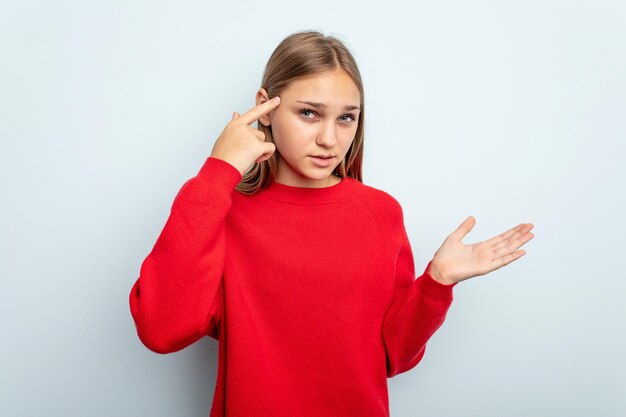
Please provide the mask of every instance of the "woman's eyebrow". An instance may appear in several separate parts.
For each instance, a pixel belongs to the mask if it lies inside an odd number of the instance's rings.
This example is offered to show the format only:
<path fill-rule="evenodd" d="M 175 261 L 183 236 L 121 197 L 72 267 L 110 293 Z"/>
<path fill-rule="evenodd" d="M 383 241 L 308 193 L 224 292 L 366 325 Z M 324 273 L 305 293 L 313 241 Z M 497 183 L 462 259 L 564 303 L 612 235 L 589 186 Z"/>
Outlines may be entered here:
<path fill-rule="evenodd" d="M 303 101 L 297 100 L 297 102 L 306 104 L 312 106 L 312 107 L 321 108 L 323 109 L 327 107 L 326 104 L 322 103 L 307 101 Z M 346 110 L 353 110 L 360 109 L 360 107 L 358 106 L 351 105 L 347 105 L 343 107 Z"/>

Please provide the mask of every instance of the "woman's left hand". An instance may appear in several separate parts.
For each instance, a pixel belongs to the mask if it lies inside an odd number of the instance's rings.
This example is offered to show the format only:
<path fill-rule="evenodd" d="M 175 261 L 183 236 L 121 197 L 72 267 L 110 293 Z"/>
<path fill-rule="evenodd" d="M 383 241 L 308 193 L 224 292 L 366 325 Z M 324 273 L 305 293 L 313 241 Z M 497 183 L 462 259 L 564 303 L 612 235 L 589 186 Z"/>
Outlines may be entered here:
<path fill-rule="evenodd" d="M 469 216 L 454 232 L 447 237 L 442 245 L 434 255 L 429 272 L 436 281 L 447 285 L 451 285 L 473 277 L 483 275 L 500 268 L 523 256 L 526 252 L 518 249 L 535 236 L 529 231 L 534 227 L 532 223 L 523 223 L 488 240 L 470 245 L 465 245 L 461 241 L 473 228 L 476 221 L 473 216 Z"/>

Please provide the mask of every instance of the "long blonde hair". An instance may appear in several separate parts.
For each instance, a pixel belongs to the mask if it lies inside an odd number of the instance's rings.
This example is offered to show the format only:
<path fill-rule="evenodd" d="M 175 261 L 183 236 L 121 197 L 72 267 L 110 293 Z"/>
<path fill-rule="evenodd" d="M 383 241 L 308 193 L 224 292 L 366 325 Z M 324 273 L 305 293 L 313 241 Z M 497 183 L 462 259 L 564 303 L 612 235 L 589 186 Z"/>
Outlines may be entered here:
<path fill-rule="evenodd" d="M 342 178 L 350 177 L 362 182 L 363 137 L 364 133 L 364 96 L 362 79 L 355 60 L 346 46 L 339 40 L 332 36 L 327 36 L 317 31 L 305 31 L 291 34 L 282 41 L 273 52 L 268 61 L 263 75 L 261 87 L 267 91 L 270 99 L 277 95 L 293 81 L 327 71 L 342 69 L 352 78 L 360 93 L 360 111 L 355 137 L 345 157 L 332 173 Z M 235 188 L 240 192 L 246 194 L 253 194 L 270 184 L 274 180 L 277 170 L 279 156 L 276 150 L 271 157 L 259 163 L 254 163 L 249 170 L 244 173 L 241 180 Z M 265 140 L 274 143 L 271 126 L 265 126 L 257 120 L 257 128 L 265 134 Z"/>

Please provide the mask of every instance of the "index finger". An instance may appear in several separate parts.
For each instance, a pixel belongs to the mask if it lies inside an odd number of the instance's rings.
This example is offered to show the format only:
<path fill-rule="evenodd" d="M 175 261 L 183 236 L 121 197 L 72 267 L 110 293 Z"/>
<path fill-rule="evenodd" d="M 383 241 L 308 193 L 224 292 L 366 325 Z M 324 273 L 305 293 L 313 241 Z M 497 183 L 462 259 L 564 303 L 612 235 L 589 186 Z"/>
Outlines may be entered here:
<path fill-rule="evenodd" d="M 277 107 L 280 102 L 280 96 L 275 96 L 275 97 L 259 105 L 253 107 L 238 118 L 237 119 L 249 125 L 258 119 L 262 115 L 269 112 L 274 108 Z"/>

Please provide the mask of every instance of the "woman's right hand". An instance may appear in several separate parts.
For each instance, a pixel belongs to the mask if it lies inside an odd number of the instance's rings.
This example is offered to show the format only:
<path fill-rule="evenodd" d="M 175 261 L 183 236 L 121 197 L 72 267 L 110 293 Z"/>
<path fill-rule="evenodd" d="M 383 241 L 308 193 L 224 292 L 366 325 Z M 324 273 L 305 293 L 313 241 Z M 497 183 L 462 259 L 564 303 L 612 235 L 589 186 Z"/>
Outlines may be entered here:
<path fill-rule="evenodd" d="M 247 171 L 254 162 L 259 163 L 271 157 L 276 148 L 274 144 L 270 142 L 265 142 L 265 134 L 261 131 L 249 125 L 255 121 L 261 116 L 269 112 L 280 104 L 280 98 L 277 96 L 272 99 L 267 101 L 252 108 L 242 115 L 234 112 L 231 121 L 226 126 L 216 141 L 212 149 L 210 156 L 226 161 L 238 169 L 242 175 Z"/>

